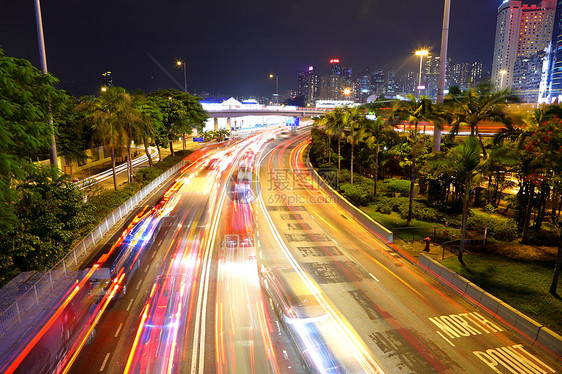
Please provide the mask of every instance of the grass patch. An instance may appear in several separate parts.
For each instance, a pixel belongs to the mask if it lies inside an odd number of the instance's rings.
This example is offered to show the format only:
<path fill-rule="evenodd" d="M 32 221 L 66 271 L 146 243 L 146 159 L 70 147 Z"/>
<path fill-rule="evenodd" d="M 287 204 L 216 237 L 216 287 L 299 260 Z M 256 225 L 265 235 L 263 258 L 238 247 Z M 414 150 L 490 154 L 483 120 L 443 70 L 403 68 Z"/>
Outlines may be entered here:
<path fill-rule="evenodd" d="M 433 223 L 425 222 L 414 219 L 411 221 L 410 225 L 407 225 L 407 221 L 401 218 L 399 214 L 395 212 L 388 214 L 384 214 L 376 211 L 372 203 L 368 206 L 359 208 L 373 219 L 381 224 L 386 228 L 392 231 L 395 237 L 407 242 L 418 241 L 426 237 L 429 237 L 433 238 L 434 233 L 433 226 L 440 226 Z"/>
<path fill-rule="evenodd" d="M 522 261 L 480 253 L 468 253 L 463 256 L 466 266 L 462 266 L 456 258 L 444 260 L 443 264 L 498 298 L 530 317 L 547 326 L 557 333 L 562 335 L 562 301 L 550 295 L 548 291 L 552 281 L 552 262 Z"/>

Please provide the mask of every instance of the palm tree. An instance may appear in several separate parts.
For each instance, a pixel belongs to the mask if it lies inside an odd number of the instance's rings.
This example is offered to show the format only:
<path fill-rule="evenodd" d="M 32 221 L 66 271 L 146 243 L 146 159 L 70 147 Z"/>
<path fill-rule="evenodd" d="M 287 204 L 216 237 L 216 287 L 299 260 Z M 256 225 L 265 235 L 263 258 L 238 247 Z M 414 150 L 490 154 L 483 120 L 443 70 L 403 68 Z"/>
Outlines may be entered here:
<path fill-rule="evenodd" d="M 343 117 L 344 111 L 340 108 L 335 108 L 333 111 L 328 113 L 318 121 L 318 125 L 323 126 L 324 124 L 326 133 L 330 137 L 335 136 L 338 142 L 338 174 L 337 178 L 339 181 L 339 176 L 341 168 L 341 140 L 345 135 L 343 121 Z M 330 160 L 331 162 L 331 155 Z"/>
<path fill-rule="evenodd" d="M 378 171 L 380 148 L 381 142 L 397 136 L 397 134 L 387 122 L 381 117 L 379 117 L 375 120 L 366 120 L 360 132 L 360 137 L 371 149 L 374 145 L 375 166 L 374 175 L 374 197 L 377 193 Z"/>
<path fill-rule="evenodd" d="M 459 156 L 458 163 L 458 167 L 462 177 L 464 186 L 463 208 L 461 228 L 461 239 L 458 256 L 459 262 L 463 263 L 463 256 L 465 244 L 467 223 L 471 185 L 476 175 L 478 175 L 481 167 L 480 150 L 480 146 L 478 141 L 472 134 L 461 144 L 455 147 L 451 152 Z"/>
<path fill-rule="evenodd" d="M 408 225 L 413 218 L 413 208 L 414 186 L 416 175 L 416 157 L 422 153 L 424 144 L 418 144 L 417 134 L 418 132 L 418 124 L 421 122 L 428 122 L 432 123 L 436 126 L 440 126 L 444 115 L 435 108 L 431 100 L 426 97 L 422 97 L 418 100 L 412 95 L 407 95 L 408 100 L 397 101 L 392 110 L 390 119 L 391 123 L 399 123 L 403 121 L 407 121 L 414 126 L 413 133 L 412 155 L 411 164 L 411 177 L 410 196 L 408 218 Z"/>
<path fill-rule="evenodd" d="M 350 134 L 347 138 L 347 140 L 351 145 L 350 183 L 353 184 L 354 180 L 354 150 L 356 141 L 359 133 L 355 132 L 360 129 L 365 119 L 359 107 L 355 107 L 351 108 L 346 108 L 346 109 L 342 118 L 343 129 L 349 128 Z"/>
<path fill-rule="evenodd" d="M 492 92 L 478 92 L 474 89 L 470 89 L 461 96 L 454 96 L 445 104 L 450 110 L 453 117 L 450 134 L 454 136 L 457 135 L 461 126 L 468 126 L 471 130 L 471 136 L 478 136 L 481 147 L 485 158 L 487 157 L 486 151 L 478 127 L 479 122 L 486 120 L 490 120 L 505 123 L 506 119 L 504 110 L 509 102 L 515 102 L 518 100 L 507 90 Z"/>
<path fill-rule="evenodd" d="M 117 186 L 115 170 L 115 150 L 120 148 L 129 143 L 126 124 L 129 113 L 132 109 L 132 101 L 130 96 L 123 88 L 117 87 L 110 87 L 107 91 L 103 92 L 99 97 L 91 101 L 80 104 L 79 108 L 86 109 L 88 113 L 85 117 L 86 120 L 91 122 L 94 133 L 93 138 L 98 141 L 105 147 L 110 149 L 112 166 L 112 172 L 114 185 L 114 189 L 117 190 Z"/>

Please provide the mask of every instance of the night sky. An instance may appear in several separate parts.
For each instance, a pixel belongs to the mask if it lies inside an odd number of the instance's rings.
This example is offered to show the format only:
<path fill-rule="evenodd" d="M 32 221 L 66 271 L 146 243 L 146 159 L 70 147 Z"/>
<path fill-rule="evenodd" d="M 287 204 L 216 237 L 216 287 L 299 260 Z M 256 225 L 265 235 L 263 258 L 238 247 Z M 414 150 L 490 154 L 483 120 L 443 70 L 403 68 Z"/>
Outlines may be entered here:
<path fill-rule="evenodd" d="M 270 72 L 279 74 L 279 90 L 296 89 L 297 72 L 315 64 L 320 73 L 327 72 L 329 58 L 339 58 L 344 66 L 351 66 L 356 74 L 365 67 L 395 69 L 398 76 L 415 69 L 417 59 L 412 52 L 425 45 L 439 55 L 444 0 L 249 0 L 237 1 L 215 0 L 95 0 L 41 0 L 49 72 L 61 80 L 60 88 L 67 89 L 77 96 L 99 92 L 103 71 L 112 71 L 114 84 L 130 90 L 139 88 L 147 91 L 168 87 L 183 88 L 183 71 L 174 64 L 176 59 L 186 59 L 189 92 L 209 92 L 216 95 L 270 95 L 275 89 L 273 80 L 267 78 Z M 452 0 L 448 56 L 455 62 L 483 61 L 485 72 L 491 69 L 497 9 L 502 0 Z M 30 60 L 34 66 L 40 67 L 33 0 L 0 0 L 0 46 L 6 55 Z M 159 65 L 168 70 L 175 81 L 166 74 Z"/>

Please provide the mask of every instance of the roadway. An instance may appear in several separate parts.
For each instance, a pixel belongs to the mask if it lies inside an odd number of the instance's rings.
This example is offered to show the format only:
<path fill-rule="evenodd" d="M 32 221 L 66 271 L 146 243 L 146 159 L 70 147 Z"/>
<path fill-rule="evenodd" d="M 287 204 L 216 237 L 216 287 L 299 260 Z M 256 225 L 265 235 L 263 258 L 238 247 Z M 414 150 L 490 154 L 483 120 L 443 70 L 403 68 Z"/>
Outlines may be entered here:
<path fill-rule="evenodd" d="M 226 147 L 216 149 L 183 171 L 158 205 L 148 208 L 112 246 L 115 255 L 97 258 L 98 263 L 114 263 L 117 284 L 126 289 L 104 299 L 91 327 L 95 334 L 85 341 L 70 370 L 74 373 L 121 373 L 125 372 L 254 373 L 351 372 L 418 373 L 427 372 L 554 373 L 562 370 L 560 363 L 481 311 L 477 310 L 421 272 L 358 223 L 320 188 L 303 164 L 309 131 L 274 137 L 269 133 L 259 134 Z"/>

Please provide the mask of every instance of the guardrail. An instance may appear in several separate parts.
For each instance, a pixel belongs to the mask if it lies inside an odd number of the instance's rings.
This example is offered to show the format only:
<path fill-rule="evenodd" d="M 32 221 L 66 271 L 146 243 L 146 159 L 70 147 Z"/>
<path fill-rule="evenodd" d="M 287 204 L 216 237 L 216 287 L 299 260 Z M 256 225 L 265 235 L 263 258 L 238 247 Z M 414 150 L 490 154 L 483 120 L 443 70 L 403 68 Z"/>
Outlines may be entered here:
<path fill-rule="evenodd" d="M 52 291 L 56 286 L 57 282 L 67 277 L 67 272 L 74 270 L 92 253 L 92 251 L 109 230 L 149 194 L 179 170 L 188 164 L 184 159 L 162 174 L 138 192 L 117 209 L 116 209 L 82 240 L 60 261 L 50 270 L 43 275 L 39 280 L 13 303 L 4 310 L 0 312 L 0 338 L 9 331 L 17 324 L 21 324 L 25 323 L 25 318 L 28 313 L 40 304 L 40 296 L 45 292 Z"/>

